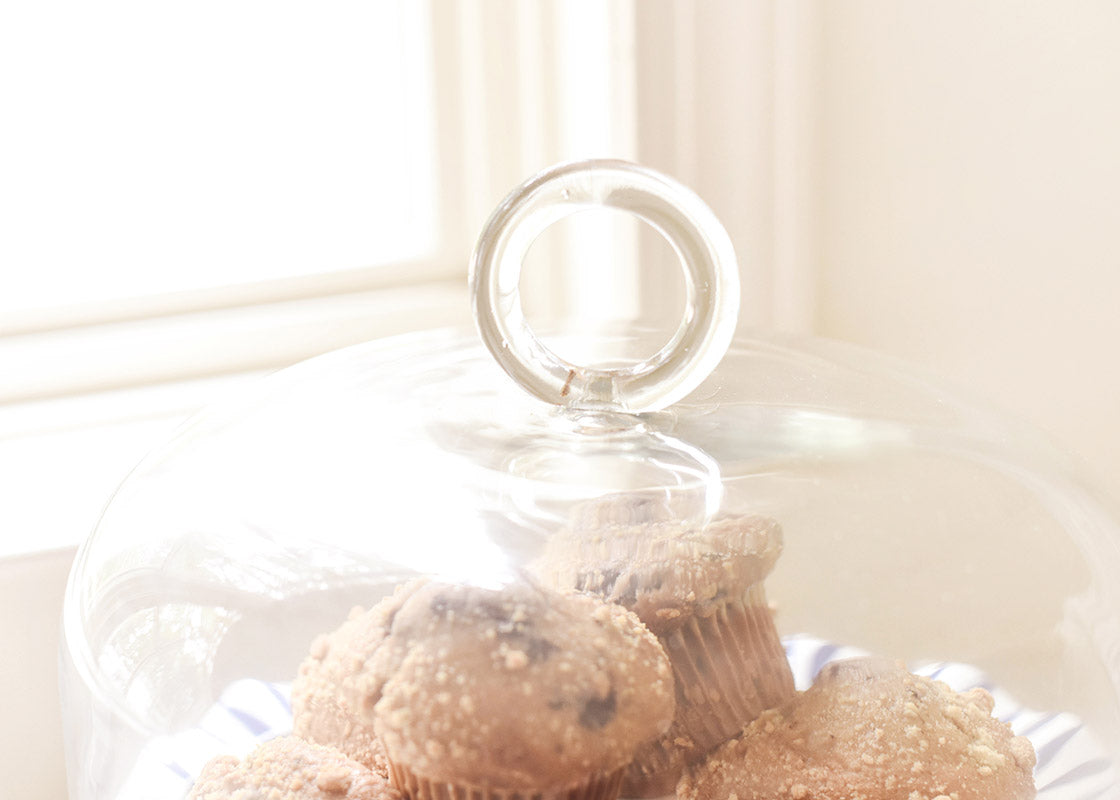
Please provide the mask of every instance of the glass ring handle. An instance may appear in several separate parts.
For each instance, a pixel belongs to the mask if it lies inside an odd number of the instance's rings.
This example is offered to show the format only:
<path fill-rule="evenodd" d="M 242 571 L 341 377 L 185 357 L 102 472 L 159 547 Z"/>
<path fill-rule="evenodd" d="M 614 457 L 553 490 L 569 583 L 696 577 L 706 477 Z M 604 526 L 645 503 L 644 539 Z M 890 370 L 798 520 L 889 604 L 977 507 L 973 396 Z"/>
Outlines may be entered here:
<path fill-rule="evenodd" d="M 629 413 L 656 411 L 679 401 L 699 385 L 719 363 L 730 344 L 737 321 L 739 302 L 738 268 L 730 238 L 710 208 L 689 189 L 661 174 L 623 160 L 590 160 L 559 165 L 538 174 L 509 194 L 493 213 L 480 236 L 471 261 L 470 280 L 475 321 L 484 343 L 504 370 L 527 391 L 547 402 L 561 406 L 594 407 Z M 557 220 L 597 205 L 632 213 L 660 232 L 668 240 L 680 260 L 685 280 L 685 311 L 673 336 L 657 353 L 642 361 L 619 368 L 600 368 L 573 364 L 561 358 L 542 343 L 524 318 L 519 288 L 523 260 L 535 239 Z"/>

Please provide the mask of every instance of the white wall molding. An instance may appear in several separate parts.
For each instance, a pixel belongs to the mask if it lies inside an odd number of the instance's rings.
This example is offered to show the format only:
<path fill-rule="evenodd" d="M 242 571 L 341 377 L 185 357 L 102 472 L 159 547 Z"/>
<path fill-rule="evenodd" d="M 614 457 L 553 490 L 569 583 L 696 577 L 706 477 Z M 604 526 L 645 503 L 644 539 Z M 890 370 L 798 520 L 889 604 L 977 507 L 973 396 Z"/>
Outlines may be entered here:
<path fill-rule="evenodd" d="M 740 325 L 806 332 L 811 328 L 813 317 L 816 236 L 811 178 L 816 149 L 812 83 L 814 79 L 816 40 L 816 3 L 811 0 L 737 2 L 733 0 L 698 3 L 678 1 L 642 3 L 637 6 L 639 154 L 643 162 L 673 175 L 696 191 L 721 218 L 735 245 L 743 274 Z"/>

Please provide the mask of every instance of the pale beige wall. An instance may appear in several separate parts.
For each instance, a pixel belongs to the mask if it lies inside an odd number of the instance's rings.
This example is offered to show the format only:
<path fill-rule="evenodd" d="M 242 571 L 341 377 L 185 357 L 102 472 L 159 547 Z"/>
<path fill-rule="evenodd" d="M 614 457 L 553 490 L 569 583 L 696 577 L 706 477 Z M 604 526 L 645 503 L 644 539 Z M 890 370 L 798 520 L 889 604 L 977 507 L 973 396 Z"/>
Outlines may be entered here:
<path fill-rule="evenodd" d="M 1107 0 L 1070 2 L 844 0 L 814 4 L 809 40 L 818 42 L 816 96 L 804 98 L 813 111 L 816 171 L 809 215 L 817 219 L 817 332 L 895 354 L 929 367 L 1041 428 L 1079 455 L 1120 494 L 1120 4 Z"/>

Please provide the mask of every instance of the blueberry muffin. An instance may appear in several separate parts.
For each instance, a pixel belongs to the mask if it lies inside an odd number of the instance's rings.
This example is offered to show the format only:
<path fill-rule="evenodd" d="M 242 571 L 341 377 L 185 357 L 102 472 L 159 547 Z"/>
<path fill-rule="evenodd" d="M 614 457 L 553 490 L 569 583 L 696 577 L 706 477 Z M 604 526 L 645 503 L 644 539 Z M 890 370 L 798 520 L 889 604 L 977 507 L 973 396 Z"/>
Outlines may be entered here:
<path fill-rule="evenodd" d="M 640 747 L 662 735 L 673 720 L 674 699 L 671 669 L 661 645 L 630 611 L 591 595 L 564 594 L 522 582 L 497 589 L 433 583 L 419 589 L 404 601 L 372 666 L 380 695 L 373 709 L 376 731 L 384 744 L 393 782 L 404 795 L 421 800 L 564 798 L 568 800 L 610 800 L 617 795 L 624 770 Z"/>
<path fill-rule="evenodd" d="M 534 569 L 546 583 L 558 588 L 591 592 L 634 611 L 665 648 L 673 667 L 677 708 L 675 720 L 666 735 L 642 748 L 627 773 L 622 792 L 629 796 L 650 797 L 671 793 L 684 766 L 738 733 L 765 709 L 781 705 L 794 693 L 793 678 L 766 599 L 763 580 L 773 568 L 782 550 L 781 528 L 774 520 L 759 516 L 719 516 L 697 525 L 675 520 L 671 507 L 655 498 L 636 494 L 610 496 L 575 509 L 571 525 L 555 534 Z"/>
<path fill-rule="evenodd" d="M 764 712 L 736 739 L 720 747 L 682 779 L 678 788 L 680 800 L 771 800 L 778 797 L 793 800 L 925 800 L 1029 800 L 1036 797 L 1032 774 L 1036 756 L 1028 739 L 1013 735 L 1009 726 L 992 717 L 993 698 L 979 687 L 959 695 L 943 683 L 909 673 L 901 664 L 877 659 L 856 659 L 827 665 L 810 688 L 781 708 Z"/>

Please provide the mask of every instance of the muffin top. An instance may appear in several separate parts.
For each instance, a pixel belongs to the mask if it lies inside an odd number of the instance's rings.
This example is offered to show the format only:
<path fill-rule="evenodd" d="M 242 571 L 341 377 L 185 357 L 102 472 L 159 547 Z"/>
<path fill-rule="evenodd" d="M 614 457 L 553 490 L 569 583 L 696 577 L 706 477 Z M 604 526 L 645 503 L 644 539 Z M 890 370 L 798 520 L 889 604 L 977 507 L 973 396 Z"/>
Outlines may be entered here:
<path fill-rule="evenodd" d="M 383 747 L 374 732 L 372 709 L 379 695 L 370 695 L 371 661 L 389 632 L 393 618 L 406 598 L 423 584 L 413 582 L 402 586 L 368 611 L 358 608 L 352 610 L 349 619 L 333 632 L 321 635 L 312 643 L 308 657 L 302 663 L 292 687 L 293 733 L 314 743 L 334 746 L 348 756 L 386 776 L 388 768 Z"/>
<path fill-rule="evenodd" d="M 783 796 L 796 800 L 934 800 L 943 796 L 967 800 L 1024 800 L 1035 796 L 1032 773 L 1036 758 L 1029 740 L 1013 735 L 1009 726 L 991 717 L 993 698 L 980 687 L 959 695 L 943 683 L 909 673 L 901 664 L 875 659 L 855 659 L 825 666 L 813 686 L 783 707 L 765 712 L 746 728 L 742 736 L 720 747 L 681 781 L 677 789 L 680 800 L 758 800 Z"/>
<path fill-rule="evenodd" d="M 377 681 L 383 681 L 375 711 L 376 727 L 391 761 L 428 780 L 514 791 L 554 791 L 606 776 L 627 765 L 638 747 L 665 732 L 674 715 L 674 685 L 668 660 L 660 644 L 630 611 L 588 595 L 563 594 L 521 582 L 496 590 L 432 582 L 409 596 L 393 619 L 392 628 L 373 665 Z"/>
<path fill-rule="evenodd" d="M 243 760 L 221 755 L 207 763 L 188 796 L 188 800 L 340 800 L 400 800 L 400 795 L 391 787 L 386 779 L 333 749 L 305 742 L 295 737 L 281 737 L 262 744 Z"/>
<path fill-rule="evenodd" d="M 534 569 L 550 586 L 589 592 L 633 610 L 655 635 L 663 635 L 685 624 L 691 617 L 709 617 L 728 601 L 742 599 L 750 587 L 761 582 L 774 566 L 782 550 L 781 528 L 775 520 L 761 516 L 721 515 L 701 525 L 689 525 L 672 517 L 671 509 L 649 497 L 618 495 L 575 509 L 571 525 L 554 534 Z"/>

